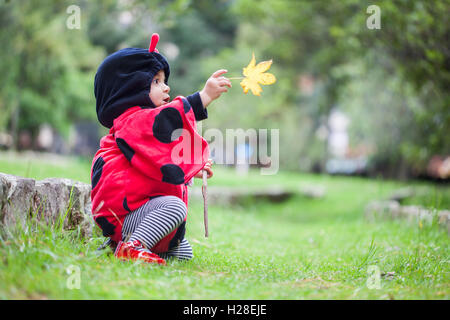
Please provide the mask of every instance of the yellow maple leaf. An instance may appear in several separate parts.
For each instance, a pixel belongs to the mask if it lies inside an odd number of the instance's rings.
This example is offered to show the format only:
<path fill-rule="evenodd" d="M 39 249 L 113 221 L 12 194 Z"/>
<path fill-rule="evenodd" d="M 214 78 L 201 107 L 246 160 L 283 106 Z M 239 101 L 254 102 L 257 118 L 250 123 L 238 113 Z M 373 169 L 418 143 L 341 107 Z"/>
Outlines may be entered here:
<path fill-rule="evenodd" d="M 264 72 L 269 69 L 272 63 L 272 60 L 266 61 L 261 62 L 256 65 L 254 53 L 252 53 L 252 58 L 248 66 L 243 68 L 243 75 L 246 77 L 239 83 L 242 87 L 245 95 L 250 89 L 254 95 L 259 96 L 262 91 L 260 84 L 265 85 L 269 85 L 275 83 L 276 79 L 274 75 L 270 73 Z"/>

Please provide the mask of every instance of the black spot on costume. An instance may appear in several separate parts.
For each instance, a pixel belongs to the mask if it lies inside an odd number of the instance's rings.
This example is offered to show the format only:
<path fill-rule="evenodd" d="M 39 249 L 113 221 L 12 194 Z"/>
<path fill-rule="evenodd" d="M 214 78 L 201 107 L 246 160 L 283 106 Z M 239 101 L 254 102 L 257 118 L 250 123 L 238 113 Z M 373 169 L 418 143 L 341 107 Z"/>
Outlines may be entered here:
<path fill-rule="evenodd" d="M 105 217 L 99 217 L 95 219 L 95 220 L 102 230 L 103 236 L 108 237 L 108 236 L 112 236 L 115 232 L 115 225 L 109 222 L 107 218 Z"/>
<path fill-rule="evenodd" d="M 120 150 L 127 159 L 127 160 L 131 162 L 132 159 L 135 153 L 135 152 L 131 147 L 124 139 L 120 138 L 116 138 L 116 143 Z"/>
<path fill-rule="evenodd" d="M 183 120 L 180 114 L 177 109 L 173 108 L 167 107 L 160 112 L 155 118 L 153 126 L 153 133 L 156 139 L 163 143 L 169 143 L 179 138 L 182 132 L 180 129 L 183 129 Z"/>
<path fill-rule="evenodd" d="M 183 184 L 185 179 L 185 175 L 183 171 L 178 165 L 172 164 L 167 164 L 162 166 L 160 170 L 163 175 L 162 181 L 165 182 L 176 185 Z"/>
<path fill-rule="evenodd" d="M 93 166 L 91 182 L 91 186 L 93 190 L 96 186 L 101 177 L 102 173 L 102 169 L 105 163 L 105 162 L 102 157 L 98 157 Z"/>

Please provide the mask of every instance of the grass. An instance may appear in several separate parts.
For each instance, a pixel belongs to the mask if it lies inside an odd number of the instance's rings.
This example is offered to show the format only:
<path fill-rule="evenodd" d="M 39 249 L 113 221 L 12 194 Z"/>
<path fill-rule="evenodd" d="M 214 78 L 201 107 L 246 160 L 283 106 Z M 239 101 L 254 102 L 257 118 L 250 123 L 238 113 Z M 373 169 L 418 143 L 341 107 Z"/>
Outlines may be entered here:
<path fill-rule="evenodd" d="M 88 183 L 90 183 L 90 161 L 82 158 L 68 158 L 51 154 L 31 153 L 16 154 L 11 152 L 0 152 L 0 172 L 40 180 L 51 177 L 67 178 Z"/>
<path fill-rule="evenodd" d="M 187 237 L 193 246 L 195 258 L 187 262 L 171 260 L 166 267 L 119 261 L 106 252 L 97 252 L 96 248 L 104 241 L 97 228 L 91 239 L 82 238 L 77 231 L 61 231 L 58 226 L 50 227 L 30 223 L 29 228 L 14 228 L 9 235 L 4 235 L 0 247 L 0 299 L 446 299 L 450 298 L 449 238 L 445 230 L 435 225 L 420 225 L 397 221 L 378 220 L 370 222 L 363 218 L 364 207 L 371 200 L 385 198 L 396 189 L 406 187 L 406 183 L 350 177 L 337 177 L 281 172 L 274 176 L 262 176 L 256 169 L 246 178 L 236 176 L 232 170 L 217 167 L 209 185 L 258 187 L 273 185 L 295 188 L 307 185 L 317 185 L 325 188 L 326 194 L 323 199 L 310 199 L 298 196 L 282 203 L 255 202 L 240 206 L 227 207 L 209 206 L 209 238 L 204 238 L 202 202 L 190 201 Z M 61 176 L 89 182 L 89 162 L 70 159 L 60 162 L 59 167 L 44 160 L 8 159 L 0 154 L 0 171 L 20 175 L 24 172 L 34 178 Z M 410 201 L 432 207 L 448 203 L 449 187 L 420 182 L 407 184 L 423 191 L 423 195 Z M 375 267 L 381 274 L 378 290 L 368 285 Z M 435 202 L 420 203 L 424 199 L 442 199 Z M 197 180 L 193 188 L 200 188 L 201 182 Z M 80 289 L 72 288 L 79 280 Z"/>

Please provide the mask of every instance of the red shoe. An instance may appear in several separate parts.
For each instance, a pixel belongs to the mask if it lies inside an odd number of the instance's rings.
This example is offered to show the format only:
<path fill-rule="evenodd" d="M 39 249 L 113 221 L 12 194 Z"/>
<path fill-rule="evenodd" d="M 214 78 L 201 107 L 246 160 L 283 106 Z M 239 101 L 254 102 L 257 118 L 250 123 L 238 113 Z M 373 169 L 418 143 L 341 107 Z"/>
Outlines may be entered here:
<path fill-rule="evenodd" d="M 116 257 L 122 260 L 140 260 L 144 261 L 148 263 L 157 263 L 162 265 L 166 265 L 166 261 L 158 256 L 157 254 L 153 253 L 144 247 L 139 240 L 134 240 L 126 243 L 121 241 L 118 244 L 114 254 Z"/>

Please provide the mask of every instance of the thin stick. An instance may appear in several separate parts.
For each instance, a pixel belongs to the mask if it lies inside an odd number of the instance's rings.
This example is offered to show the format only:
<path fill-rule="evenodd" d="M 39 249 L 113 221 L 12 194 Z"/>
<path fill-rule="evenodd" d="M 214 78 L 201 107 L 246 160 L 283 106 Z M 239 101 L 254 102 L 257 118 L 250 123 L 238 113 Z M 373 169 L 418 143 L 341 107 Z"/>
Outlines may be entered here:
<path fill-rule="evenodd" d="M 208 237 L 209 233 L 208 232 L 208 216 L 207 197 L 207 171 L 205 170 L 202 171 L 203 174 L 202 179 L 203 177 L 202 191 L 204 203 L 204 219 L 205 233 L 205 237 Z"/>
<path fill-rule="evenodd" d="M 231 80 L 241 80 L 245 78 L 243 77 L 231 77 L 227 79 Z"/>

